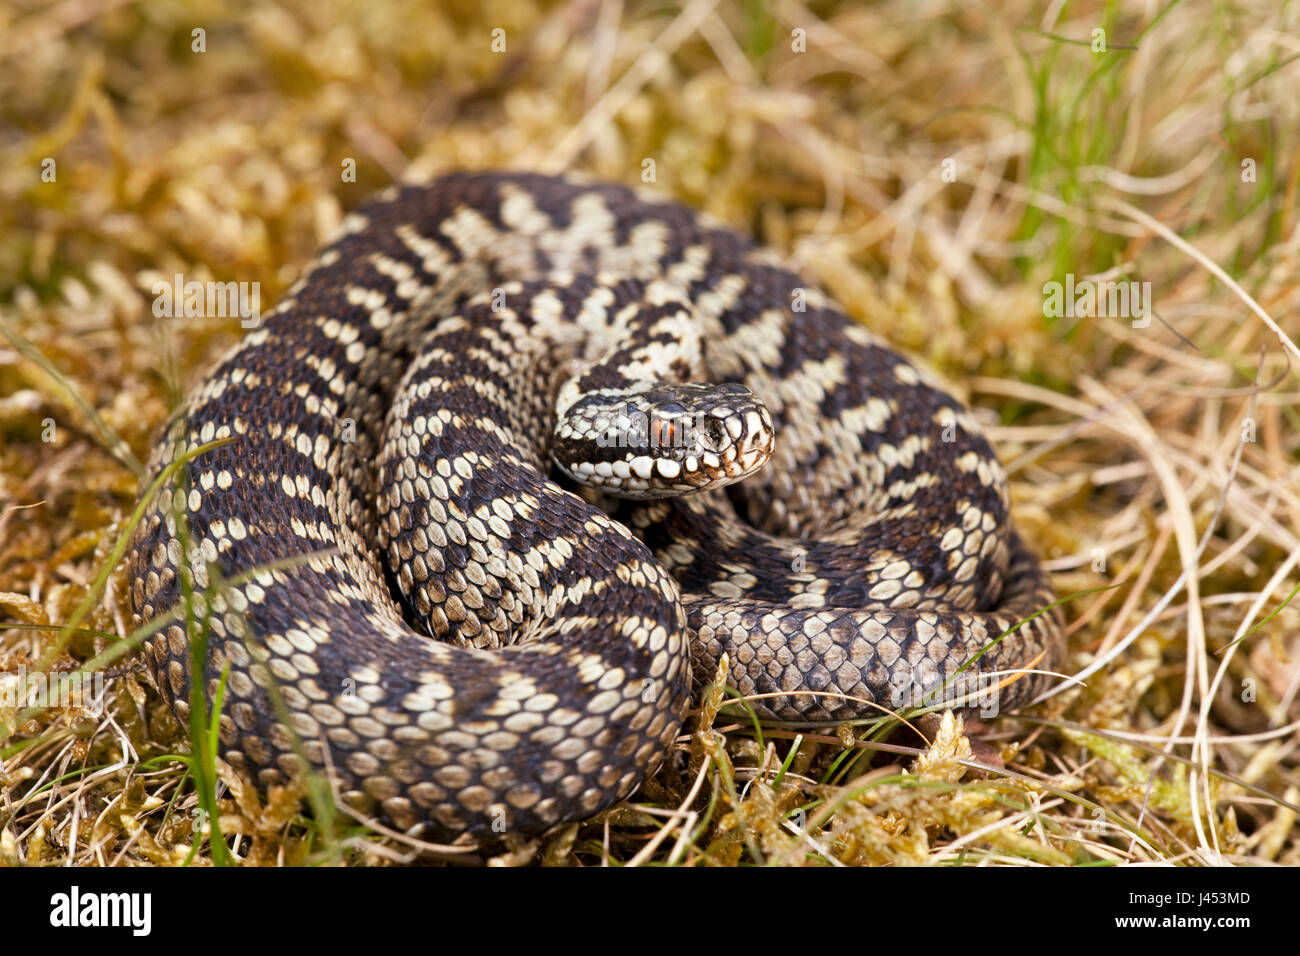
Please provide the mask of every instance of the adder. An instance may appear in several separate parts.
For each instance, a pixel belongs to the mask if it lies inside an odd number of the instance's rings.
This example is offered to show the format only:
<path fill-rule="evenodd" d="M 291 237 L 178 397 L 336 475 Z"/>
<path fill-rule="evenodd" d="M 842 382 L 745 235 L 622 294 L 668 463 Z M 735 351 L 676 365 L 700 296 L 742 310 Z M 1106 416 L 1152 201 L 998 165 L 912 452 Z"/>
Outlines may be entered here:
<path fill-rule="evenodd" d="M 187 461 L 176 484 L 152 501 L 132 543 L 130 600 L 139 626 L 174 611 L 189 581 L 194 608 L 159 624 L 146 649 L 152 672 L 183 722 L 189 713 L 189 647 L 201 626 L 208 650 L 202 679 L 211 702 L 228 667 L 218 729 L 223 757 L 268 788 L 312 766 L 327 769 L 341 801 L 434 840 L 488 841 L 589 817 L 629 795 L 666 754 L 690 701 L 727 656 L 730 684 L 765 718 L 813 722 L 870 715 L 939 695 L 994 694 L 1006 710 L 1040 691 L 1062 624 L 1049 581 L 1011 526 L 1006 478 L 970 411 L 761 247 L 681 205 L 610 185 L 513 172 L 472 172 L 390 189 L 355 214 L 285 296 L 193 392 L 153 450 L 151 474 L 207 443 L 230 438 Z"/>

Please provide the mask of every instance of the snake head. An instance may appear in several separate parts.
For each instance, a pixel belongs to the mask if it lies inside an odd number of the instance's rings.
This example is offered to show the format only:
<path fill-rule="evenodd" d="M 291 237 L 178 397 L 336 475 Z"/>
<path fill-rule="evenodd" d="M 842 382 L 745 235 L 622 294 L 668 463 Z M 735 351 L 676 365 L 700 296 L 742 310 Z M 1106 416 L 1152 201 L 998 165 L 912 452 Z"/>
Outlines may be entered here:
<path fill-rule="evenodd" d="M 751 475 L 764 465 L 774 449 L 774 428 L 767 407 L 744 384 L 653 384 L 586 395 L 568 408 L 557 423 L 551 455 L 562 471 L 579 483 L 619 497 L 643 499 L 669 497 L 728 485 Z"/>

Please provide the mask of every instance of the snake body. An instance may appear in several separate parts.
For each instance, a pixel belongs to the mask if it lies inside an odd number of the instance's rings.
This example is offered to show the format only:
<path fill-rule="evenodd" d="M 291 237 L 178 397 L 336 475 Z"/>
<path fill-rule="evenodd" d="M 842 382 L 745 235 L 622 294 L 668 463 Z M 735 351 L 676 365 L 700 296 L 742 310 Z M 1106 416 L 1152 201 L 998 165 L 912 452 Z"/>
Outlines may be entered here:
<path fill-rule="evenodd" d="M 309 763 L 325 770 L 342 802 L 433 839 L 487 841 L 588 817 L 626 797 L 664 756 L 691 700 L 729 658 L 729 682 L 769 719 L 838 720 L 914 702 L 917 689 L 997 694 L 1004 710 L 1037 692 L 1061 624 L 1047 579 L 1011 527 L 1005 475 L 968 410 L 761 248 L 685 207 L 615 186 L 518 173 L 465 173 L 387 191 L 345 220 L 341 235 L 189 398 L 153 451 L 152 474 L 203 444 L 230 438 L 184 464 L 179 483 L 150 502 L 131 546 L 131 601 L 138 625 L 155 621 L 146 656 L 181 722 L 189 718 L 190 643 L 203 628 L 209 701 L 228 667 L 218 732 L 224 758 L 265 787 L 286 783 Z M 182 600 L 192 583 L 192 613 L 158 621 Z"/>

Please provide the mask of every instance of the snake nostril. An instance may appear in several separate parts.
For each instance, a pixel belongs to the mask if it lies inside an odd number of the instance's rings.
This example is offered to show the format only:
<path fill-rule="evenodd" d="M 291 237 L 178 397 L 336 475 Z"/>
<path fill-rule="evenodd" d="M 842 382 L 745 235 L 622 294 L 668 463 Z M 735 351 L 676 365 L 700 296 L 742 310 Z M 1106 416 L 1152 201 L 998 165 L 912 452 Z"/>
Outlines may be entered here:
<path fill-rule="evenodd" d="M 726 427 L 723 421 L 714 417 L 706 417 L 700 426 L 698 442 L 705 451 L 720 452 L 725 448 L 728 442 L 728 435 Z"/>

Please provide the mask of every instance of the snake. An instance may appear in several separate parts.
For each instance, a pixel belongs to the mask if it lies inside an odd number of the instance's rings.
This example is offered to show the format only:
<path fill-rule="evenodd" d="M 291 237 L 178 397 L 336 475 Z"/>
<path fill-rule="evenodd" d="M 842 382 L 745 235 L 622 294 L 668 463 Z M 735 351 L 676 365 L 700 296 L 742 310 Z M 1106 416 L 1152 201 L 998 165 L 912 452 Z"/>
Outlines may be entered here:
<path fill-rule="evenodd" d="M 758 719 L 810 723 L 875 717 L 921 701 L 995 700 L 999 711 L 1020 707 L 1043 689 L 1064 626 L 1048 575 L 1011 524 L 1008 479 L 974 415 L 918 363 L 905 359 L 767 249 L 702 213 L 641 188 L 522 171 L 466 171 L 388 188 L 342 219 L 338 235 L 178 408 L 154 444 L 147 473 L 163 490 L 146 499 L 129 547 L 129 600 L 149 670 L 183 726 L 191 717 L 191 680 L 201 682 L 224 760 L 266 792 L 318 771 L 341 806 L 436 843 L 481 843 L 534 836 L 596 815 L 630 796 L 673 748 L 691 706 L 720 675 Z"/>

